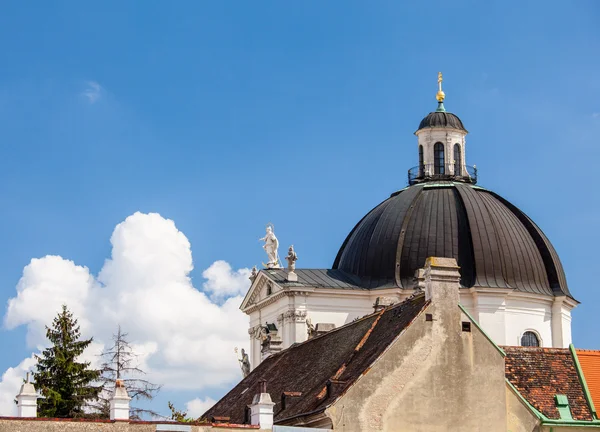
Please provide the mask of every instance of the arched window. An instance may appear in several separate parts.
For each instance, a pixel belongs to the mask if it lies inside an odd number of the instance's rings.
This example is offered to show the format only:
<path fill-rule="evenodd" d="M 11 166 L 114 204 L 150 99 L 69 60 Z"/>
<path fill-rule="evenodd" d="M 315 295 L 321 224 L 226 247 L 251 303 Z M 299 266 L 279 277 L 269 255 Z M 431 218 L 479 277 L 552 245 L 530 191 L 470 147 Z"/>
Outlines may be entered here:
<path fill-rule="evenodd" d="M 539 340 L 537 336 L 534 332 L 530 331 L 527 331 L 522 335 L 521 340 L 521 346 L 530 347 L 539 347 L 540 345 Z"/>
<path fill-rule="evenodd" d="M 424 161 L 423 146 L 421 145 L 419 145 L 419 177 L 423 177 L 424 175 Z"/>
<path fill-rule="evenodd" d="M 460 145 L 455 143 L 454 148 L 454 175 L 460 176 L 462 171 L 461 166 L 461 152 Z"/>
<path fill-rule="evenodd" d="M 434 146 L 434 174 L 445 174 L 444 155 L 444 146 L 441 142 L 437 142 Z"/>

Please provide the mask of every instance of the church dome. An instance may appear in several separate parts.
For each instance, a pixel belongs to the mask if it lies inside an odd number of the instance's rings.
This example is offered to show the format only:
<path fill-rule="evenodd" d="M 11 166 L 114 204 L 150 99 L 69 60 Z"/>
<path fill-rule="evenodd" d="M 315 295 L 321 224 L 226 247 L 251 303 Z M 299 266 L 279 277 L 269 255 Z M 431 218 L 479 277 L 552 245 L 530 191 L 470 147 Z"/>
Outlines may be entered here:
<path fill-rule="evenodd" d="M 351 274 L 361 280 L 361 286 L 372 288 L 395 286 L 412 289 L 415 285 L 415 271 L 424 267 L 426 258 L 431 256 L 455 258 L 460 266 L 462 287 L 506 288 L 529 293 L 548 295 L 570 295 L 563 269 L 558 256 L 548 239 L 533 221 L 518 208 L 492 191 L 465 182 L 447 181 L 436 181 L 415 184 L 395 193 L 368 213 L 351 231 L 337 254 L 333 267 Z"/>
<path fill-rule="evenodd" d="M 424 129 L 430 127 L 447 128 L 451 128 L 461 130 L 467 132 L 462 122 L 459 117 L 454 114 L 444 111 L 435 111 L 430 113 L 420 122 L 418 130 Z"/>

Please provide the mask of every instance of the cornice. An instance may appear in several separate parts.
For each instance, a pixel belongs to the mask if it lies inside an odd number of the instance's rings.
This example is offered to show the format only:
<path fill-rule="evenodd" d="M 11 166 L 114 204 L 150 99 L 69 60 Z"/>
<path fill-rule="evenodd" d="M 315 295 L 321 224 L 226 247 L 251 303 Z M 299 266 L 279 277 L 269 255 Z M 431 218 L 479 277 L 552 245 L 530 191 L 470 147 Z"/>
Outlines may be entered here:
<path fill-rule="evenodd" d="M 249 306 L 242 310 L 245 314 L 250 314 L 271 304 L 284 297 L 307 296 L 314 292 L 314 288 L 310 288 L 308 289 L 304 287 L 302 289 L 284 288 L 271 281 L 273 285 L 278 287 L 280 290 L 260 301 Z"/>

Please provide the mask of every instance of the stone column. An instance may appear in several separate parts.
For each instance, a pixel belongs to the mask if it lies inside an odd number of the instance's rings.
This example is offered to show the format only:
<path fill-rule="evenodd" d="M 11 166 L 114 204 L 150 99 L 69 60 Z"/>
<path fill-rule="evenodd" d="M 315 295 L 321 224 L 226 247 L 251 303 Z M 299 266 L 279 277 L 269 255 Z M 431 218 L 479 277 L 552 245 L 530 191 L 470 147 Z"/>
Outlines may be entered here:
<path fill-rule="evenodd" d="M 275 404 L 272 400 L 269 393 L 266 392 L 266 381 L 260 381 L 260 392 L 254 396 L 252 404 L 249 405 L 251 417 L 251 425 L 258 425 L 262 429 L 271 429 L 273 425 L 274 409 Z"/>
<path fill-rule="evenodd" d="M 557 348 L 567 348 L 572 341 L 571 338 L 571 311 L 573 304 L 569 302 L 565 296 L 556 296 L 552 305 L 551 325 L 552 333 L 552 347 Z"/>
<path fill-rule="evenodd" d="M 287 335 L 287 342 L 284 338 L 284 349 L 295 343 L 303 342 L 307 340 L 306 319 L 307 313 L 305 309 L 291 308 L 283 314 L 283 319 Z"/>
<path fill-rule="evenodd" d="M 116 382 L 114 391 L 112 396 L 109 402 L 110 406 L 110 420 L 129 420 L 129 414 L 130 408 L 129 403 L 131 399 L 128 395 L 125 387 L 123 381 L 118 379 Z"/>
<path fill-rule="evenodd" d="M 16 398 L 17 400 L 18 413 L 18 417 L 34 418 L 37 417 L 37 403 L 38 395 L 33 384 L 29 382 L 29 372 L 27 375 L 27 382 L 22 385 L 19 393 Z"/>

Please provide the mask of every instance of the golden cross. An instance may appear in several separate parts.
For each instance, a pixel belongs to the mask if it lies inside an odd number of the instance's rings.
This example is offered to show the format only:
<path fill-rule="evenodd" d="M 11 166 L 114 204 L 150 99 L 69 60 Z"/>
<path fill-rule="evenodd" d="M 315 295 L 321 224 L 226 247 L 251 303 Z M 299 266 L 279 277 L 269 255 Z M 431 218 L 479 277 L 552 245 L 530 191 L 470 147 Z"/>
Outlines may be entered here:
<path fill-rule="evenodd" d="M 436 98 L 439 103 L 443 102 L 445 98 L 445 95 L 442 89 L 442 83 L 443 79 L 442 74 L 441 72 L 438 72 L 438 91 L 436 95 Z"/>

